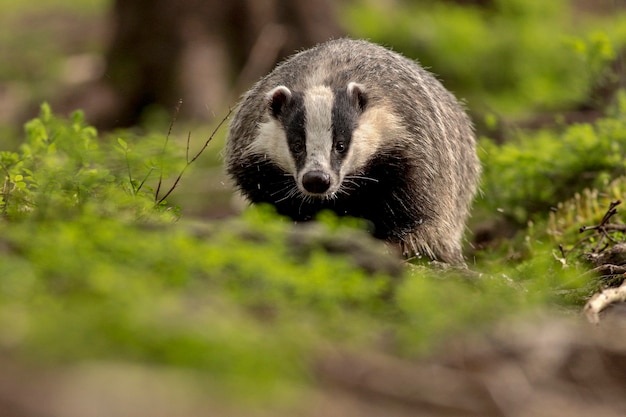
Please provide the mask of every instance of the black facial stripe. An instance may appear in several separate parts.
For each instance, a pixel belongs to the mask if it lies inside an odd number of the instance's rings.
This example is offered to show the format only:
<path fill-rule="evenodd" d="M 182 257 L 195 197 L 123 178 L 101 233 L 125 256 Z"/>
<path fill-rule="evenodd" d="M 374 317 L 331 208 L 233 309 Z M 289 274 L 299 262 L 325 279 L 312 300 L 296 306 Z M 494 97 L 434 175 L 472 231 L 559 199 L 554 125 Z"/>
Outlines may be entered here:
<path fill-rule="evenodd" d="M 332 199 L 321 199 L 317 198 L 303 199 L 292 191 L 297 188 L 293 178 L 262 155 L 249 157 L 244 163 L 237 163 L 229 166 L 229 174 L 233 176 L 242 192 L 254 203 L 272 203 L 279 213 L 289 216 L 296 221 L 310 220 L 322 210 L 331 210 L 341 216 L 350 216 L 363 218 L 372 222 L 375 236 L 382 239 L 400 240 L 407 234 L 412 232 L 423 223 L 427 223 L 437 215 L 428 209 L 431 205 L 426 195 L 416 193 L 414 184 L 407 180 L 415 176 L 414 165 L 399 151 L 390 151 L 374 158 L 359 175 L 369 178 L 354 178 L 346 189 L 346 193 L 341 193 Z"/>
<path fill-rule="evenodd" d="M 334 103 L 332 111 L 333 149 L 331 160 L 331 165 L 334 170 L 338 171 L 344 158 L 347 154 L 351 143 L 353 131 L 357 128 L 358 118 L 360 114 L 358 107 L 352 102 L 352 98 L 348 94 L 347 89 L 343 88 L 334 90 Z"/>
<path fill-rule="evenodd" d="M 304 97 L 302 93 L 297 92 L 293 92 L 291 100 L 286 104 L 284 109 L 281 113 L 279 120 L 285 129 L 287 140 L 287 144 L 296 164 L 297 169 L 300 170 L 304 165 L 306 157 L 306 119 L 304 105 Z"/>

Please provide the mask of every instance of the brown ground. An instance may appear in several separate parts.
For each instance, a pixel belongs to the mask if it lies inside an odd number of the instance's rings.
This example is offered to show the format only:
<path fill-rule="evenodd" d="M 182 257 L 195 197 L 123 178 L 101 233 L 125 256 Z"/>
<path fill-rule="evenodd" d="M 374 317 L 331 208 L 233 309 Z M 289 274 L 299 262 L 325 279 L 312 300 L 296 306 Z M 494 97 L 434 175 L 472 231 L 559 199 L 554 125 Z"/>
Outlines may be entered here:
<path fill-rule="evenodd" d="M 314 381 L 302 397 L 288 406 L 282 405 L 246 408 L 201 392 L 198 378 L 175 370 L 116 363 L 99 363 L 53 369 L 35 369 L 4 362 L 0 376 L 0 414 L 4 417 L 34 417 L 165 416 L 191 417 L 208 416 L 238 417 L 242 416 L 307 417 L 319 416 L 356 417 L 475 416 L 616 417 L 626 415 L 626 319 L 619 315 L 595 327 L 582 322 L 581 318 L 564 318 L 550 314 L 502 324 L 484 336 L 452 340 L 435 356 L 419 361 L 404 360 L 379 354 L 328 350 L 320 353 L 312 368 Z"/>

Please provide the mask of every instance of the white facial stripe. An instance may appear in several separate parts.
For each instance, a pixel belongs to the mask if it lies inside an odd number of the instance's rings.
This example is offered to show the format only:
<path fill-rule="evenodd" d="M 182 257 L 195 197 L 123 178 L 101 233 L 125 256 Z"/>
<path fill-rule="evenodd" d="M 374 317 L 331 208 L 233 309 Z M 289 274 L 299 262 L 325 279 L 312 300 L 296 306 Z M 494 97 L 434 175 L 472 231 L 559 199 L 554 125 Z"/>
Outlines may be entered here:
<path fill-rule="evenodd" d="M 296 171 L 296 167 L 287 145 L 286 135 L 284 129 L 278 121 L 269 117 L 269 121 L 260 124 L 257 138 L 249 145 L 247 151 L 252 154 L 271 156 L 272 161 L 285 171 L 295 175 Z"/>
<path fill-rule="evenodd" d="M 305 164 L 304 171 L 314 166 L 318 166 L 326 171 L 330 171 L 330 158 L 332 147 L 332 112 L 334 95 L 330 88 L 325 86 L 317 86 L 307 91 L 304 96 L 304 102 L 306 114 L 306 145 L 307 159 Z"/>
<path fill-rule="evenodd" d="M 383 139 L 391 145 L 399 137 L 405 129 L 401 121 L 388 110 L 381 106 L 366 110 L 360 118 L 358 127 L 354 130 L 348 154 L 342 165 L 341 172 L 342 177 L 356 173 L 368 163 L 376 153 Z"/>

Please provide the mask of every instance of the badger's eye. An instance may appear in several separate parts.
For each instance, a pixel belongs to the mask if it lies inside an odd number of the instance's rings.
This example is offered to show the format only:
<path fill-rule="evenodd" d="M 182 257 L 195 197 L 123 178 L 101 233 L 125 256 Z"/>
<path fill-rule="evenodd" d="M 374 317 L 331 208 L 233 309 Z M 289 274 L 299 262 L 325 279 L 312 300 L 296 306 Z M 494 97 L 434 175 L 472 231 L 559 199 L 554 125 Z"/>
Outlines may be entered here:
<path fill-rule="evenodd" d="M 295 142 L 291 143 L 291 149 L 294 154 L 299 154 L 303 152 L 304 152 L 304 147 L 303 143 L 299 142 Z"/>
<path fill-rule="evenodd" d="M 345 143 L 342 141 L 337 141 L 335 144 L 335 149 L 338 153 L 342 153 L 345 152 L 346 148 Z"/>

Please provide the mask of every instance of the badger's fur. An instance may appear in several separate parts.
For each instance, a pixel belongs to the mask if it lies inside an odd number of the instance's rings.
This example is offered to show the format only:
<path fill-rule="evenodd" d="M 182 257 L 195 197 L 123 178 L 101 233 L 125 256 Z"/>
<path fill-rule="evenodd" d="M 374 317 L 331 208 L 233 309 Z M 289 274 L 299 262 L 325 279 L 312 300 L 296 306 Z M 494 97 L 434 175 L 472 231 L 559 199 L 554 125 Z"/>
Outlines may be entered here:
<path fill-rule="evenodd" d="M 292 56 L 259 81 L 242 99 L 231 122 L 225 154 L 227 170 L 242 193 L 253 203 L 272 203 L 279 212 L 299 221 L 309 220 L 322 209 L 329 209 L 339 214 L 363 218 L 372 222 L 374 235 L 392 242 L 400 243 L 406 256 L 423 255 L 449 263 L 462 264 L 462 238 L 470 204 L 476 190 L 480 170 L 471 122 L 454 97 L 434 77 L 415 62 L 380 46 L 364 41 L 342 39 L 328 42 Z"/>

